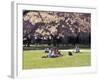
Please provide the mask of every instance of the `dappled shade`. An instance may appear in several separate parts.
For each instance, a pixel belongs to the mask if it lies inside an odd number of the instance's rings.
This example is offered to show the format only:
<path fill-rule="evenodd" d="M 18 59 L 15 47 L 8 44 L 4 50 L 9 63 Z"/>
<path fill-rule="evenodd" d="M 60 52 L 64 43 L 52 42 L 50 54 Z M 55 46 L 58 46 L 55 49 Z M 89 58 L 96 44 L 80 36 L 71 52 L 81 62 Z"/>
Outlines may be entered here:
<path fill-rule="evenodd" d="M 65 43 L 70 43 L 74 44 L 77 43 L 90 44 L 91 32 L 91 14 L 89 13 L 85 13 L 69 12 L 64 12 L 48 11 L 38 11 L 28 10 L 24 10 L 23 13 L 23 37 L 27 37 L 29 34 L 31 39 L 30 43 L 35 41 L 35 43 L 39 43 L 37 42 L 43 43 L 43 40 L 47 40 L 48 45 L 49 44 L 53 43 L 52 44 L 56 45 L 55 42 L 59 42 L 56 44 L 62 43 L 67 44 Z M 34 40 L 38 39 L 38 41 L 36 41 Z M 52 42 L 49 41 L 51 40 Z"/>

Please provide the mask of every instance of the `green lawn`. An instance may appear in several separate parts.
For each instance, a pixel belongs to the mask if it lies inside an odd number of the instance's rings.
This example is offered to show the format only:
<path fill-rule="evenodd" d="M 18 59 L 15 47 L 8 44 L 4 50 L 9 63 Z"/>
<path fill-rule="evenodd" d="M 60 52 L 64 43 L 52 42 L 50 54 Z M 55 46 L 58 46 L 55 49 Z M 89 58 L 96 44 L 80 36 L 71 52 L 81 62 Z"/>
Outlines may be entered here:
<path fill-rule="evenodd" d="M 91 54 L 90 50 L 85 51 L 85 50 L 79 53 L 73 53 L 73 56 L 69 56 L 68 53 L 68 51 L 61 51 L 62 55 L 63 54 L 65 55 L 63 57 L 53 58 L 41 58 L 42 56 L 47 55 L 43 50 L 26 50 L 28 51 L 24 51 L 23 54 L 23 69 L 27 69 L 42 68 L 53 68 L 68 67 L 75 67 L 86 66 L 90 66 L 91 64 Z"/>

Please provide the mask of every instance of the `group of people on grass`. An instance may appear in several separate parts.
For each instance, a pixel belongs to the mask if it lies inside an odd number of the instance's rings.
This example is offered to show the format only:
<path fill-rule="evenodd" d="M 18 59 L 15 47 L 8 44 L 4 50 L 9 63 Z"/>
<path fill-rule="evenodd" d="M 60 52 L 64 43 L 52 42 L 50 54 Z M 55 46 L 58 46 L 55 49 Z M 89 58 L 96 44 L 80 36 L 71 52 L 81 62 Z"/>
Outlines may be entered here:
<path fill-rule="evenodd" d="M 62 55 L 58 48 L 55 47 L 50 49 L 49 48 L 45 48 L 45 53 L 49 53 L 48 54 L 47 56 L 42 56 L 42 58 L 48 58 L 46 57 L 50 58 L 54 58 L 63 56 L 63 53 Z M 80 52 L 80 49 L 78 45 L 75 46 L 75 51 L 73 52 L 78 53 Z M 72 55 L 72 52 L 70 51 L 69 50 L 68 55 Z"/>
<path fill-rule="evenodd" d="M 64 55 L 62 54 L 61 53 L 58 49 L 59 48 L 51 48 L 50 53 L 49 51 L 48 57 L 59 57 Z"/>
<path fill-rule="evenodd" d="M 56 48 L 50 48 L 52 49 L 47 48 L 45 49 L 45 53 L 48 53 L 47 57 L 51 58 L 60 57 L 64 55 L 62 54 L 61 53 L 58 48 L 54 47 Z"/>

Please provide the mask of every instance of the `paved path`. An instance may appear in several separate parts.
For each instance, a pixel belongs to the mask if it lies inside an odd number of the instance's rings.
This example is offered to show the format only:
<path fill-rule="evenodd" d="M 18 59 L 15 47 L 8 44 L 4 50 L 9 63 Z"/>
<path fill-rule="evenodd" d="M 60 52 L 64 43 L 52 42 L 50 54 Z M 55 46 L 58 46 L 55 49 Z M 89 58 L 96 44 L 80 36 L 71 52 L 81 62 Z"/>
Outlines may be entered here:
<path fill-rule="evenodd" d="M 89 50 L 81 49 L 80 52 L 90 52 L 92 50 Z M 66 52 L 71 51 L 76 51 L 74 49 L 71 49 L 67 50 L 59 50 L 62 51 L 68 51 Z"/>

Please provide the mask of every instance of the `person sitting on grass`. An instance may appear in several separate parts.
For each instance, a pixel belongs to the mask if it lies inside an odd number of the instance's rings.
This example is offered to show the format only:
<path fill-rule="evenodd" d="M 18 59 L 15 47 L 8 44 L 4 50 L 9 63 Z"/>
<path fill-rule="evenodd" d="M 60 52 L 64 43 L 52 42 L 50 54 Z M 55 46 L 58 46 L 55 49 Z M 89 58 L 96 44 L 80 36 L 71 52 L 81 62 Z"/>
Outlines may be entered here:
<path fill-rule="evenodd" d="M 57 57 L 63 56 L 59 50 L 58 48 L 54 49 L 56 50 L 55 53 Z"/>
<path fill-rule="evenodd" d="M 52 47 L 50 51 L 49 49 L 48 57 L 50 58 L 52 55 L 53 51 Z"/>
<path fill-rule="evenodd" d="M 80 49 L 78 45 L 76 45 L 75 48 L 75 53 L 79 53 L 80 51 Z"/>
<path fill-rule="evenodd" d="M 58 49 L 59 48 L 52 48 L 50 54 L 49 52 L 48 57 L 54 58 L 57 57 L 63 56 Z"/>
<path fill-rule="evenodd" d="M 49 48 L 45 48 L 45 53 L 49 53 Z"/>
<path fill-rule="evenodd" d="M 48 58 L 46 57 L 50 58 L 55 57 L 55 55 L 52 47 L 50 51 L 49 49 L 48 55 L 44 56 L 41 57 L 44 58 Z"/>
<path fill-rule="evenodd" d="M 54 57 L 54 52 L 52 47 L 50 51 L 49 49 L 48 55 L 44 56 L 41 57 L 43 58 L 50 58 Z"/>
<path fill-rule="evenodd" d="M 51 50 L 49 54 L 48 53 L 48 57 L 54 58 L 57 57 L 55 50 L 55 48 L 51 48 Z"/>

